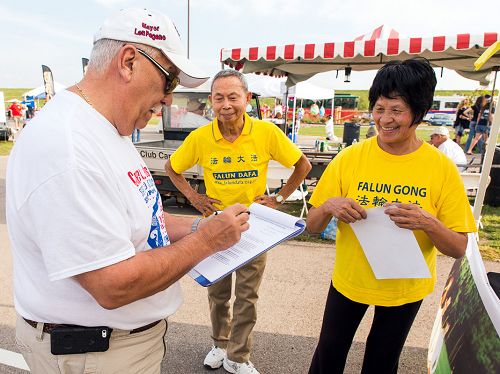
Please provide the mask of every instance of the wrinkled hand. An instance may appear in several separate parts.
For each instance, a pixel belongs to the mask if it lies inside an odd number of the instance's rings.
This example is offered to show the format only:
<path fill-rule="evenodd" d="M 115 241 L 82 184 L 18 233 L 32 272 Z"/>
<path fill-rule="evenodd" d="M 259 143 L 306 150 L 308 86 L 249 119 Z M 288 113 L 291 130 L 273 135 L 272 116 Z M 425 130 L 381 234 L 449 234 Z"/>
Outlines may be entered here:
<path fill-rule="evenodd" d="M 357 202 L 350 198 L 336 197 L 328 199 L 323 205 L 328 212 L 333 214 L 337 219 L 346 223 L 353 223 L 360 220 L 365 219 L 367 216 L 366 212 Z"/>
<path fill-rule="evenodd" d="M 213 204 L 221 204 L 221 201 L 211 198 L 204 194 L 200 194 L 196 193 L 196 194 L 192 196 L 189 200 L 194 207 L 201 213 L 206 217 L 212 214 L 218 210 Z"/>
<path fill-rule="evenodd" d="M 392 203 L 384 204 L 385 214 L 389 215 L 389 218 L 399 227 L 414 230 L 421 230 L 425 231 L 436 219 L 429 213 L 424 210 L 418 205 L 414 204 Z"/>
<path fill-rule="evenodd" d="M 214 253 L 218 251 L 224 250 L 230 247 L 239 241 L 243 232 L 249 229 L 249 215 L 248 208 L 241 204 L 235 204 L 225 209 L 217 215 L 208 218 L 201 221 L 197 231 L 202 233 L 204 240 L 210 247 Z"/>
<path fill-rule="evenodd" d="M 260 195 L 255 198 L 254 201 L 255 202 L 260 204 L 274 209 L 277 209 L 282 205 L 276 201 L 276 197 L 274 196 L 264 195 Z"/>

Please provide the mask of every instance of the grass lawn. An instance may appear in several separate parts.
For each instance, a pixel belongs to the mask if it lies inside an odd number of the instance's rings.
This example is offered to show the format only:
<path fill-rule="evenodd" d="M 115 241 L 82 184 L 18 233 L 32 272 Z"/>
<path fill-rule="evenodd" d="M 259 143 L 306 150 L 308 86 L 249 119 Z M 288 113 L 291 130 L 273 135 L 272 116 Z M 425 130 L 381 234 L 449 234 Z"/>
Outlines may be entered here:
<path fill-rule="evenodd" d="M 0 91 L 4 92 L 4 100 L 7 101 L 13 99 L 23 100 L 22 96 L 25 92 L 29 91 L 33 88 L 0 88 Z"/>
<path fill-rule="evenodd" d="M 325 138 L 325 126 L 322 124 L 303 124 L 299 130 L 299 135 L 316 136 Z M 430 132 L 435 126 L 421 124 L 417 128 L 416 132 L 418 137 L 426 141 L 430 141 Z M 334 125 L 334 135 L 342 140 L 344 129 L 343 125 Z M 369 126 L 367 125 L 362 125 L 360 128 L 360 141 L 366 139 L 366 134 L 368 130 Z M 463 135 L 461 140 L 461 144 L 465 144 L 467 139 L 467 135 Z M 448 127 L 451 137 L 454 137 L 454 132 L 452 127 Z M 497 143 L 500 143 L 500 133 L 498 134 Z"/>
<path fill-rule="evenodd" d="M 325 126 L 322 124 L 310 124 L 308 125 L 302 125 L 299 131 L 299 135 L 316 136 L 321 137 L 325 137 Z M 430 140 L 430 131 L 432 130 L 432 126 L 420 125 L 417 129 L 417 136 L 426 141 Z M 334 135 L 342 140 L 344 129 L 343 125 L 334 125 Z M 362 125 L 360 128 L 360 141 L 366 139 L 366 134 L 368 130 L 369 126 L 367 125 Z"/>
<path fill-rule="evenodd" d="M 482 218 L 481 220 L 484 227 L 480 232 L 480 239 L 479 244 L 481 253 L 484 259 L 489 259 L 499 261 L 500 259 L 500 207 L 496 207 L 484 206 L 482 212 Z"/>

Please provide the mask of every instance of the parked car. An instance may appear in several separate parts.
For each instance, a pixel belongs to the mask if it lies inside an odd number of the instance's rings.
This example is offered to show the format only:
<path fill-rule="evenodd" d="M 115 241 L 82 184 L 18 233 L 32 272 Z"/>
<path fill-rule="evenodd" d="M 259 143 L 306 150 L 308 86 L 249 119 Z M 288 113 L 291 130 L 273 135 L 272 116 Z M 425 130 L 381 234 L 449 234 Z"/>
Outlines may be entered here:
<path fill-rule="evenodd" d="M 434 126 L 453 126 L 455 119 L 455 114 L 439 113 L 433 113 L 424 121 Z"/>
<path fill-rule="evenodd" d="M 8 141 L 11 135 L 12 135 L 12 131 L 11 128 L 7 127 L 5 123 L 0 123 L 0 141 Z"/>

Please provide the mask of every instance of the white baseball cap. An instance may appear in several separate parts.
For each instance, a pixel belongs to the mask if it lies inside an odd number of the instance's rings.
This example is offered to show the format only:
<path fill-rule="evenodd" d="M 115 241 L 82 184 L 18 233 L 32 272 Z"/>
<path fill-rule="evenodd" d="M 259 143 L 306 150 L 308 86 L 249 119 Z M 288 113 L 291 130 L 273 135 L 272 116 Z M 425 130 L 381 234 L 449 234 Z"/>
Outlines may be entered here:
<path fill-rule="evenodd" d="M 433 130 L 431 131 L 431 135 L 442 135 L 449 136 L 449 131 L 446 127 L 442 126 L 440 126 L 433 128 Z"/>
<path fill-rule="evenodd" d="M 177 29 L 171 20 L 166 16 L 159 12 L 151 10 L 138 8 L 123 9 L 107 18 L 94 36 L 94 43 L 101 39 L 108 39 L 145 44 L 158 49 L 181 71 L 179 77 L 181 85 L 190 88 L 199 86 L 210 77 L 191 62 L 186 56 Z"/>

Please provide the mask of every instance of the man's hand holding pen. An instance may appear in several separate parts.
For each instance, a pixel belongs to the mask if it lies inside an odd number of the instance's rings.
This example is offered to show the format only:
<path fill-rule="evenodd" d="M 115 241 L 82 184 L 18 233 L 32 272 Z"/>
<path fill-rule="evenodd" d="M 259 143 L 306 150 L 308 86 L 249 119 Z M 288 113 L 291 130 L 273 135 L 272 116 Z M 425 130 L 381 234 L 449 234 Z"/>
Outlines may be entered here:
<path fill-rule="evenodd" d="M 214 253 L 218 251 L 227 249 L 239 241 L 241 237 L 241 233 L 249 229 L 249 224 L 248 222 L 250 213 L 245 205 L 239 204 L 235 204 L 221 211 L 217 211 L 209 217 L 200 221 L 197 231 L 201 231 L 203 233 L 203 237 L 214 250 Z"/>

